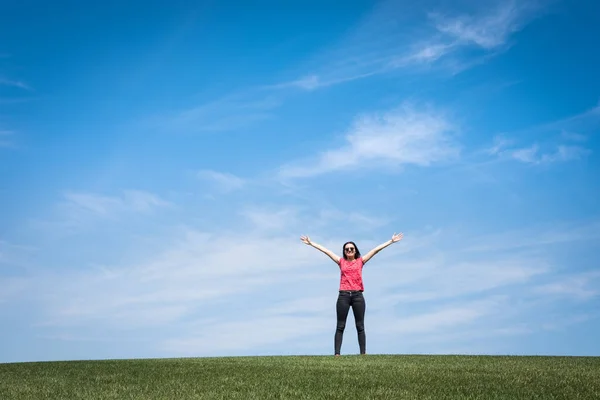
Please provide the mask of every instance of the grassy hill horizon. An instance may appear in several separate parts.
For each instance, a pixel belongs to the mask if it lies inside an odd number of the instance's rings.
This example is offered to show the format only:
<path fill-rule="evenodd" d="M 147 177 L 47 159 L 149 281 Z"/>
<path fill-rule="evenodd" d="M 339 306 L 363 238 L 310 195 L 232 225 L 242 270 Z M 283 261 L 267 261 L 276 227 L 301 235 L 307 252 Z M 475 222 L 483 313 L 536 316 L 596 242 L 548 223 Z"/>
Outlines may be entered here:
<path fill-rule="evenodd" d="M 359 355 L 325 356 L 318 355 L 244 356 L 52 361 L 0 363 L 0 399 L 6 399 L 284 399 L 403 399 L 600 399 L 600 357 L 587 356 L 515 355 Z"/>

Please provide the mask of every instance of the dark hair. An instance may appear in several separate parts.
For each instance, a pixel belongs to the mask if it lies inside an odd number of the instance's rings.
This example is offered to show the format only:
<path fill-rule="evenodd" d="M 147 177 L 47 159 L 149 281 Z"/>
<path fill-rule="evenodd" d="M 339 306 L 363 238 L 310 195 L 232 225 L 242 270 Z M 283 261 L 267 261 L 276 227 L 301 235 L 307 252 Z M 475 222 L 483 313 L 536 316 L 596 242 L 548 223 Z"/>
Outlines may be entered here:
<path fill-rule="evenodd" d="M 355 259 L 357 259 L 362 256 L 361 255 L 359 250 L 355 243 L 351 241 L 344 243 L 342 251 L 343 258 L 346 260 L 348 259 L 346 255 L 345 248 L 347 244 L 351 244 L 354 246 L 355 250 Z"/>

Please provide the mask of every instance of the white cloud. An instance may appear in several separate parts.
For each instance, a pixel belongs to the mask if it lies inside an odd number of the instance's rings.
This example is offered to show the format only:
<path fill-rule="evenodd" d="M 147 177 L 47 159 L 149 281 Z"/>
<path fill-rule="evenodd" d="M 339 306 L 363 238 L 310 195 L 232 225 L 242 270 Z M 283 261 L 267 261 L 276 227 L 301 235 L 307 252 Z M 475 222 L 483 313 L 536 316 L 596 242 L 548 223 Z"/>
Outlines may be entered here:
<path fill-rule="evenodd" d="M 74 213 L 85 212 L 104 217 L 112 217 L 121 212 L 128 212 L 147 213 L 158 207 L 170 206 L 170 203 L 162 199 L 157 195 L 143 191 L 137 190 L 125 190 L 121 196 L 108 196 L 91 193 L 71 192 L 66 192 L 64 196 L 66 200 L 65 206 Z"/>
<path fill-rule="evenodd" d="M 516 142 L 513 140 L 508 140 L 500 137 L 496 137 L 492 146 L 484 151 L 487 155 L 495 156 L 499 159 L 505 159 L 514 160 L 529 164 L 541 165 L 553 163 L 574 161 L 582 159 L 592 154 L 592 150 L 584 146 L 561 143 L 556 141 L 553 143 L 548 143 L 543 146 L 536 142 L 526 147 L 509 146 Z M 572 140 L 583 141 L 580 137 L 568 136 L 566 140 Z"/>
<path fill-rule="evenodd" d="M 192 332 L 166 340 L 164 347 L 167 351 L 190 356 L 207 355 L 218 355 L 227 352 L 243 352 L 247 354 L 281 354 L 283 349 L 290 347 L 290 343 L 301 341 L 312 345 L 302 351 L 303 355 L 314 353 L 310 348 L 317 348 L 330 350 L 335 329 L 335 318 L 334 309 L 336 294 L 324 297 L 310 297 L 267 308 L 256 315 L 230 322 L 209 320 L 200 322 L 188 329 Z M 502 298 L 491 297 L 481 300 L 470 301 L 449 305 L 438 305 L 428 312 L 412 313 L 408 316 L 373 314 L 371 297 L 366 294 L 369 312 L 367 327 L 368 348 L 384 349 L 384 353 L 389 353 L 389 347 L 377 342 L 378 338 L 395 339 L 411 335 L 411 343 L 422 341 L 430 341 L 441 334 L 445 337 L 447 342 L 461 342 L 470 332 L 464 332 L 464 327 L 477 327 L 481 319 L 495 315 L 501 307 L 506 307 Z M 350 313 L 344 338 L 343 351 L 347 353 L 356 340 L 351 311 Z M 479 336 L 516 334 L 523 333 L 523 329 L 518 330 L 506 328 L 481 329 L 476 332 Z M 393 303 L 388 303 L 386 309 L 394 308 Z"/>
<path fill-rule="evenodd" d="M 514 143 L 514 141 L 506 138 L 502 136 L 497 136 L 492 140 L 494 141 L 493 146 L 485 150 L 485 153 L 492 155 L 500 154 L 503 149 L 504 149 L 508 146 Z"/>
<path fill-rule="evenodd" d="M 520 134 L 546 132 L 551 132 L 556 131 L 562 134 L 566 131 L 571 132 L 576 130 L 579 135 L 583 135 L 595 132 L 598 128 L 600 119 L 600 105 L 596 105 L 578 114 L 538 126 L 518 132 Z"/>
<path fill-rule="evenodd" d="M 587 272 L 568 275 L 563 277 L 559 277 L 553 282 L 541 285 L 534 288 L 535 293 L 585 300 L 589 300 L 598 296 L 600 296 L 600 290 L 597 288 L 600 287 L 600 271 L 590 271 L 592 272 Z"/>
<path fill-rule="evenodd" d="M 225 97 L 164 115 L 150 117 L 140 123 L 143 128 L 153 130 L 157 129 L 170 133 L 190 133 L 223 132 L 246 128 L 253 124 L 269 119 L 273 117 L 273 110 L 280 106 L 281 100 L 271 93 L 267 93 L 260 89 L 253 89 L 232 94 Z"/>
<path fill-rule="evenodd" d="M 0 276 L 0 304 L 14 300 L 15 297 L 20 297 L 26 290 L 28 286 L 27 280 L 20 278 L 7 277 L 7 278 Z"/>
<path fill-rule="evenodd" d="M 416 45 L 413 52 L 403 56 L 392 62 L 392 65 L 399 67 L 407 66 L 413 63 L 433 63 L 451 51 L 457 46 L 451 43 L 449 44 L 434 43 L 432 44 L 426 44 Z"/>
<path fill-rule="evenodd" d="M 298 237 L 308 229 L 314 232 L 318 231 L 327 230 L 333 225 L 343 223 L 349 223 L 355 225 L 355 232 L 364 232 L 387 224 L 388 220 L 381 216 L 376 216 L 352 210 L 342 210 L 329 206 L 316 208 L 311 205 L 281 207 L 275 204 L 268 204 L 260 206 L 248 206 L 242 207 L 238 214 L 246 221 L 250 223 L 250 230 L 258 234 L 278 235 L 284 232 L 299 232 Z"/>
<path fill-rule="evenodd" d="M 505 50 L 511 45 L 510 39 L 512 35 L 519 31 L 527 24 L 541 14 L 541 5 L 533 1 L 509 2 L 497 2 L 495 7 L 487 3 L 477 12 L 449 13 L 438 11 L 432 11 L 428 13 L 429 21 L 433 23 L 435 30 L 429 37 L 418 40 L 409 46 L 410 50 L 396 57 L 391 65 L 397 68 L 418 65 L 435 66 L 455 74 L 483 63 Z M 467 54 L 462 51 L 470 48 L 479 49 L 478 54 Z"/>
<path fill-rule="evenodd" d="M 84 326 L 97 322 L 115 329 L 172 323 L 197 312 L 198 307 L 227 299 L 229 295 L 244 295 L 276 285 L 299 285 L 318 278 L 319 270 L 310 270 L 318 255 L 306 249 L 297 237 L 286 236 L 275 238 L 231 232 L 220 235 L 207 234 L 193 230 L 185 230 L 178 236 L 167 241 L 168 247 L 148 252 L 146 257 L 135 265 L 85 269 L 81 267 L 65 270 L 60 273 L 45 273 L 30 281 L 28 290 L 35 292 L 47 313 L 43 324 L 57 326 Z M 213 309 L 212 314 L 219 315 L 218 309 Z"/>
<path fill-rule="evenodd" d="M 256 349 L 266 345 L 273 346 L 288 341 L 294 341 L 305 336 L 328 333 L 332 330 L 332 323 L 330 318 L 287 316 L 261 317 L 250 320 L 225 322 L 218 324 L 210 324 L 188 336 L 177 338 L 168 339 L 163 346 L 165 350 L 191 356 L 221 354 L 226 351 L 236 350 L 254 354 L 265 354 Z"/>
<path fill-rule="evenodd" d="M 121 199 L 113 197 L 84 193 L 66 193 L 64 196 L 71 206 L 87 210 L 96 214 L 105 215 L 112 214 L 112 212 L 122 204 Z"/>
<path fill-rule="evenodd" d="M 334 221 L 343 221 L 347 223 L 355 224 L 357 226 L 363 226 L 369 228 L 376 228 L 384 225 L 388 223 L 388 220 L 382 217 L 375 216 L 364 214 L 366 213 L 351 210 L 347 211 L 344 211 L 332 208 L 324 208 L 318 213 L 320 222 L 331 223 Z"/>
<path fill-rule="evenodd" d="M 240 214 L 251 222 L 257 232 L 279 232 L 289 228 L 298 224 L 299 220 L 299 210 L 291 207 L 280 208 L 272 207 L 248 207 L 241 211 Z"/>
<path fill-rule="evenodd" d="M 478 152 L 497 157 L 497 159 L 514 160 L 529 164 L 539 165 L 580 160 L 592 154 L 592 150 L 583 145 L 589 135 L 597 130 L 600 122 L 600 106 L 595 106 L 578 114 L 569 117 L 517 131 L 496 135 L 493 139 L 493 145 Z M 527 141 L 531 144 L 523 146 L 516 143 Z"/>
<path fill-rule="evenodd" d="M 561 316 L 560 322 L 555 321 L 543 324 L 542 327 L 545 330 L 552 330 L 556 331 L 568 329 L 571 329 L 573 325 L 599 318 L 600 314 L 597 312 L 590 313 L 585 313 L 577 315 L 567 316 Z"/>
<path fill-rule="evenodd" d="M 355 80 L 369 77 L 383 72 L 389 68 L 382 67 L 376 70 L 364 72 L 357 71 L 357 72 L 350 71 L 349 75 L 336 74 L 329 76 L 309 75 L 293 81 L 284 83 L 266 86 L 266 88 L 273 89 L 279 89 L 293 87 L 297 87 L 309 91 Z"/>
<path fill-rule="evenodd" d="M 318 76 L 314 75 L 310 75 L 293 82 L 292 82 L 288 85 L 293 86 L 297 86 L 303 89 L 310 90 L 316 89 L 317 88 L 323 85 L 320 81 Z"/>
<path fill-rule="evenodd" d="M 564 139 L 577 142 L 584 142 L 588 139 L 587 138 L 586 136 L 575 132 L 566 131 L 562 130 L 561 135 Z"/>
<path fill-rule="evenodd" d="M 154 216 L 157 209 L 172 209 L 175 205 L 155 194 L 140 190 L 124 190 L 118 195 L 110 195 L 88 192 L 67 191 L 63 192 L 63 199 L 56 204 L 55 216 L 50 218 L 29 218 L 29 226 L 40 232 L 52 232 L 51 237 L 74 234 L 81 231 L 96 227 L 96 223 L 101 221 L 118 222 L 136 215 Z"/>
<path fill-rule="evenodd" d="M 4 240 L 0 240 L 0 266 L 3 264 L 7 265 L 16 266 L 24 266 L 26 257 L 38 249 L 30 246 L 26 246 L 14 244 Z"/>
<path fill-rule="evenodd" d="M 233 174 L 221 172 L 210 170 L 202 170 L 197 173 L 198 178 L 212 182 L 216 184 L 222 191 L 228 192 L 240 189 L 244 187 L 247 183 L 247 181 Z"/>
<path fill-rule="evenodd" d="M 365 115 L 358 117 L 345 138 L 345 146 L 321 152 L 317 160 L 306 160 L 300 164 L 283 166 L 280 171 L 280 176 L 284 178 L 308 177 L 338 170 L 369 169 L 386 166 L 393 167 L 410 164 L 420 166 L 428 166 L 435 163 L 456 159 L 459 154 L 459 147 L 453 136 L 456 129 L 441 112 L 418 111 L 406 104 L 396 109 L 385 113 Z"/>
<path fill-rule="evenodd" d="M 315 58 L 313 72 L 303 77 L 274 87 L 297 87 L 310 91 L 323 87 L 391 72 L 401 68 L 417 67 L 422 65 L 431 66 L 444 60 L 441 68 L 449 68 L 455 73 L 483 62 L 500 50 L 505 49 L 510 43 L 511 36 L 522 29 L 529 22 L 541 14 L 542 6 L 534 1 L 515 2 L 497 2 L 495 6 L 486 3 L 477 10 L 467 10 L 444 12 L 438 7 L 427 10 L 429 29 L 421 27 L 419 31 L 410 31 L 421 15 L 401 1 L 389 1 L 381 3 L 349 32 L 339 43 Z M 461 54 L 461 50 L 473 47 L 481 50 L 481 54 L 475 55 Z"/>
<path fill-rule="evenodd" d="M 543 157 L 541 161 L 564 161 L 577 160 L 591 154 L 591 150 L 580 146 L 573 146 L 559 145 L 555 154 Z"/>
<path fill-rule="evenodd" d="M 13 147 L 14 143 L 13 139 L 14 133 L 13 131 L 5 130 L 1 130 L 0 128 L 0 147 Z"/>
<path fill-rule="evenodd" d="M 512 150 L 510 153 L 511 157 L 519 161 L 527 163 L 537 163 L 537 154 L 539 150 L 538 146 L 535 144 L 528 148 L 523 148 Z"/>
<path fill-rule="evenodd" d="M 331 304 L 332 297 L 335 297 L 335 293 L 327 295 L 306 297 L 307 298 L 292 298 L 281 303 L 277 303 L 265 309 L 262 314 L 269 317 L 276 316 L 290 316 L 296 314 L 308 314 L 326 317 L 330 314 Z"/>
<path fill-rule="evenodd" d="M 388 326 L 381 327 L 385 333 L 417 333 L 421 334 L 428 333 L 434 333 L 449 329 L 453 329 L 472 322 L 484 316 L 494 313 L 499 302 L 486 299 L 487 300 L 475 301 L 457 306 L 443 306 L 432 312 L 396 319 Z"/>
<path fill-rule="evenodd" d="M 495 234 L 483 234 L 470 239 L 468 245 L 461 248 L 461 251 L 483 253 L 491 254 L 508 252 L 513 253 L 526 249 L 540 248 L 559 245 L 564 246 L 571 245 L 577 242 L 592 241 L 598 241 L 600 238 L 600 221 L 596 220 L 587 220 L 583 221 L 575 221 L 571 223 L 560 223 L 552 221 L 544 224 L 511 230 Z"/>
<path fill-rule="evenodd" d="M 535 164 L 544 164 L 556 162 L 564 162 L 576 160 L 583 158 L 592 152 L 588 149 L 581 146 L 577 146 L 557 145 L 555 152 L 541 152 L 538 144 L 533 144 L 531 147 L 513 149 L 505 152 L 504 153 L 516 160 L 524 163 Z"/>
<path fill-rule="evenodd" d="M 192 355 L 239 353 L 276 352 L 290 341 L 310 341 L 313 350 L 322 346 L 313 343 L 331 342 L 334 326 L 336 293 L 339 277 L 338 267 L 319 252 L 301 243 L 295 228 L 310 218 L 320 218 L 318 212 L 292 208 L 271 209 L 274 223 L 265 209 L 247 207 L 240 213 L 256 223 L 255 229 L 239 231 L 235 225 L 214 233 L 187 228 L 165 234 L 161 245 L 150 248 L 134 262 L 100 266 L 79 265 L 65 269 L 32 271 L 32 276 L 14 282 L 0 277 L 0 297 L 7 307 L 27 295 L 28 304 L 34 304 L 41 319 L 34 321 L 40 334 L 60 331 L 61 337 L 79 337 L 78 329 L 99 329 L 111 333 L 139 330 L 141 339 L 151 341 L 156 349 Z M 369 311 L 369 330 L 377 335 L 409 334 L 434 336 L 456 334 L 459 342 L 461 330 L 467 326 L 484 334 L 489 330 L 508 329 L 512 326 L 488 326 L 486 318 L 510 307 L 501 300 L 516 291 L 523 292 L 538 285 L 537 296 L 553 296 L 557 293 L 581 293 L 557 288 L 551 278 L 555 266 L 543 250 L 535 256 L 521 254 L 506 246 L 506 241 L 520 241 L 521 237 L 543 238 L 554 233 L 551 226 L 548 231 L 507 232 L 500 236 L 462 235 L 454 239 L 438 231 L 424 236 L 408 233 L 403 241 L 377 255 L 364 271 Z M 380 242 L 358 237 L 357 241 L 364 251 Z M 113 202 L 99 201 L 91 208 L 103 212 L 113 206 Z M 481 251 L 469 257 L 469 262 L 461 261 L 473 242 Z M 569 288 L 594 288 L 589 279 L 586 286 L 577 286 L 577 275 L 572 273 Z M 544 250 L 553 243 L 542 240 L 529 244 Z M 570 240 L 580 240 L 585 237 L 586 228 L 581 228 Z M 511 309 L 516 317 L 522 317 L 531 310 Z M 326 245 L 343 241 L 330 238 Z M 156 333 L 148 327 L 160 327 L 162 331 Z M 336 225 L 335 215 L 328 220 Z M 419 308 L 428 303 L 427 311 Z"/>
<path fill-rule="evenodd" d="M 138 190 L 127 190 L 123 192 L 122 203 L 125 209 L 130 209 L 136 212 L 140 212 L 144 213 L 153 210 L 154 208 L 170 206 L 172 205 L 171 203 L 154 194 Z"/>
<path fill-rule="evenodd" d="M 407 303 L 428 301 L 459 297 L 468 294 L 483 293 L 490 290 L 525 283 L 535 277 L 550 273 L 551 269 L 543 259 L 521 256 L 512 258 L 508 257 L 500 260 L 487 259 L 483 257 L 479 258 L 477 262 L 455 262 L 448 260 L 421 265 L 418 270 L 409 270 L 406 276 L 384 283 L 382 287 L 388 287 L 390 292 L 396 291 L 400 294 L 387 296 L 390 302 L 399 302 Z M 375 278 L 379 278 L 379 274 L 375 274 Z"/>
<path fill-rule="evenodd" d="M 531 18 L 532 12 L 537 11 L 532 1 L 506 1 L 498 3 L 497 7 L 487 7 L 484 15 L 461 15 L 454 17 L 448 17 L 436 12 L 430 13 L 430 18 L 434 21 L 437 30 L 460 43 L 473 44 L 485 49 L 492 49 L 504 45 L 507 41 L 510 35 L 520 30 Z"/>
<path fill-rule="evenodd" d="M 23 82 L 4 78 L 0 78 L 0 85 L 15 87 L 21 89 L 29 91 L 33 90 L 30 86 Z"/>

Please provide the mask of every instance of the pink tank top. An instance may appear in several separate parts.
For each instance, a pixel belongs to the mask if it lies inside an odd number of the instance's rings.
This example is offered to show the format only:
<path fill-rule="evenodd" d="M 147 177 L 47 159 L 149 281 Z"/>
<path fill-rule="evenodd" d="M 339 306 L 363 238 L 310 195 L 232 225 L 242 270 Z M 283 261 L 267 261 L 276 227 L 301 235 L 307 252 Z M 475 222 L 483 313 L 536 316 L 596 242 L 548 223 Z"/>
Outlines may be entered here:
<path fill-rule="evenodd" d="M 351 261 L 347 260 L 340 256 L 340 269 L 341 273 L 340 282 L 340 290 L 364 290 L 362 277 L 363 261 L 362 257 L 360 257 Z"/>

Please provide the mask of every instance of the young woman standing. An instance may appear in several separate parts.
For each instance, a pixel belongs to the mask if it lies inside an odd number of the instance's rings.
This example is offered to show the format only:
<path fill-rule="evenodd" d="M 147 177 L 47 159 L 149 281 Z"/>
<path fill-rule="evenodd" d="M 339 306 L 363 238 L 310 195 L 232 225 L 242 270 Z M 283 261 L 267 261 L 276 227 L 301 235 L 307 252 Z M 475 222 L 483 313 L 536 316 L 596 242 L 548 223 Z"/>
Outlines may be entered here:
<path fill-rule="evenodd" d="M 345 243 L 342 250 L 342 258 L 326 248 L 316 243 L 312 242 L 308 236 L 301 236 L 301 241 L 319 250 L 329 256 L 340 268 L 340 280 L 339 293 L 336 306 L 337 324 L 334 342 L 334 353 L 337 357 L 340 355 L 342 339 L 350 306 L 352 307 L 357 331 L 360 353 L 362 355 L 366 354 L 366 338 L 364 326 L 364 320 L 366 305 L 363 294 L 364 288 L 362 278 L 362 270 L 364 265 L 377 253 L 388 246 L 401 240 L 404 234 L 400 233 L 393 235 L 391 239 L 374 248 L 363 257 L 354 242 L 350 241 Z"/>

